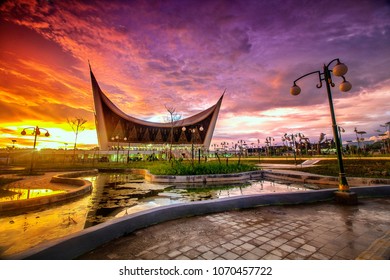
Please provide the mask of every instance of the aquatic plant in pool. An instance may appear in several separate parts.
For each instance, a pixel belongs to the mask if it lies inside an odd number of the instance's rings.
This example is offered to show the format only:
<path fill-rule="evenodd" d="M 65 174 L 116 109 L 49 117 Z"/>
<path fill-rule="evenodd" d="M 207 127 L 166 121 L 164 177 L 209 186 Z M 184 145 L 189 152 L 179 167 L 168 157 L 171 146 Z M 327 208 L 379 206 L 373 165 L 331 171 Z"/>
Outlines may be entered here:
<path fill-rule="evenodd" d="M 46 206 L 36 210 L 28 211 L 12 216 L 0 216 L 0 257 L 19 252 L 45 242 L 71 234 L 100 223 L 141 211 L 161 206 L 202 200 L 219 199 L 232 196 L 299 191 L 305 190 L 311 191 L 302 184 L 262 181 L 257 180 L 244 182 L 240 184 L 207 185 L 182 185 L 150 184 L 137 175 L 124 173 L 110 174 L 99 173 L 98 175 L 83 178 L 91 181 L 93 185 L 92 193 L 77 200 L 53 206 Z"/>

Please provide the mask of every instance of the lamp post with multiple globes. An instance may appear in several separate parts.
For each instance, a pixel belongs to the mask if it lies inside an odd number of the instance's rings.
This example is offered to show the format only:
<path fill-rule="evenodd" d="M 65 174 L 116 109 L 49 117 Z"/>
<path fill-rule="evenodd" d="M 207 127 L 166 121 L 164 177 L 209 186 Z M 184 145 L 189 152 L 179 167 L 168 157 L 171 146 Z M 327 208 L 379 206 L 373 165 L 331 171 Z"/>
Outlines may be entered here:
<path fill-rule="evenodd" d="M 130 159 L 130 146 L 131 142 L 130 142 L 130 138 L 124 137 L 124 141 L 125 141 L 129 140 L 128 146 L 127 157 L 127 161 L 125 162 L 129 163 Z"/>
<path fill-rule="evenodd" d="M 13 144 L 12 147 L 12 149 L 15 149 L 15 144 L 17 141 L 18 140 L 13 140 L 15 139 L 11 140 Z"/>
<path fill-rule="evenodd" d="M 390 122 L 386 122 L 386 123 L 382 125 L 382 124 L 379 126 L 386 128 L 386 132 L 384 136 L 387 134 L 387 139 L 383 139 L 385 143 L 385 150 L 387 147 L 387 153 L 390 153 Z"/>
<path fill-rule="evenodd" d="M 347 81 L 344 76 L 348 72 L 348 67 L 338 59 L 334 59 L 327 64 L 323 66 L 323 72 L 319 71 L 314 71 L 306 74 L 296 79 L 293 83 L 293 85 L 290 90 L 290 93 L 295 96 L 300 94 L 301 90 L 299 86 L 297 85 L 297 81 L 305 77 L 313 74 L 317 74 L 319 79 L 319 84 L 316 85 L 317 89 L 322 87 L 322 82 L 325 82 L 329 104 L 332 123 L 333 134 L 335 141 L 336 146 L 338 163 L 339 167 L 339 185 L 338 192 L 336 192 L 336 200 L 340 202 L 348 203 L 352 204 L 357 203 L 357 197 L 356 193 L 351 193 L 349 187 L 345 173 L 344 168 L 342 157 L 340 141 L 338 133 L 338 128 L 335 115 L 332 98 L 331 87 L 334 87 L 335 85 L 332 80 L 332 75 L 340 77 L 344 80 L 339 86 L 340 91 L 345 92 L 349 91 L 352 87 L 351 83 Z M 337 62 L 331 71 L 329 68 L 333 62 Z"/>
<path fill-rule="evenodd" d="M 114 136 L 116 137 L 111 137 L 111 140 L 114 141 L 116 140 L 117 142 L 117 148 L 116 157 L 116 161 L 118 164 L 119 160 L 119 143 L 120 139 L 119 135 Z"/>
<path fill-rule="evenodd" d="M 197 130 L 198 129 L 201 133 L 204 129 L 203 126 L 198 127 L 200 128 L 194 127 L 190 127 L 188 128 L 190 133 L 191 139 L 191 144 L 192 164 L 194 163 L 194 136 Z M 187 130 L 187 127 L 183 126 L 182 129 L 183 133 L 184 132 Z M 200 150 L 199 152 L 199 160 L 200 158 Z"/>
<path fill-rule="evenodd" d="M 33 130 L 32 135 L 34 135 L 34 139 L 32 155 L 31 160 L 30 170 L 30 174 L 32 173 L 34 162 L 35 152 L 37 140 L 37 136 L 40 135 L 41 135 L 41 130 L 43 130 L 47 132 L 43 135 L 49 138 L 50 134 L 47 129 L 38 127 L 39 126 L 34 126 L 36 127 L 28 127 L 23 129 L 21 133 L 21 135 L 25 136 L 27 134 L 26 130 L 32 129 Z"/>
<path fill-rule="evenodd" d="M 239 145 L 237 145 L 239 149 L 239 157 L 238 164 L 240 164 L 241 158 L 242 154 L 243 156 L 244 150 L 244 146 L 246 146 L 247 145 L 245 141 L 243 140 L 238 140 L 237 143 Z"/>

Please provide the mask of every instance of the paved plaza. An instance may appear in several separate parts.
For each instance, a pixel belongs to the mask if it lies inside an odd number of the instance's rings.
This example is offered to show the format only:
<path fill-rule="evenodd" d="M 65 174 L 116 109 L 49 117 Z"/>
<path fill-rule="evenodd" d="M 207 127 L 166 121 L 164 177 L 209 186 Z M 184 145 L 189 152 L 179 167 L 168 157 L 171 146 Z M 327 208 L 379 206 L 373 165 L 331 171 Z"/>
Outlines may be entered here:
<path fill-rule="evenodd" d="M 294 260 L 309 259 L 319 260 L 382 259 L 390 259 L 390 198 L 380 198 L 360 199 L 359 204 L 354 206 L 339 205 L 332 202 L 287 206 L 264 206 L 247 210 L 240 210 L 174 220 L 151 226 L 115 240 L 80 257 L 80 259 L 127 259 L 150 260 L 162 259 L 166 260 L 179 259 L 204 259 L 208 260 L 219 259 L 233 260 L 238 259 L 253 260 L 260 259 L 269 260 L 290 259 Z"/>

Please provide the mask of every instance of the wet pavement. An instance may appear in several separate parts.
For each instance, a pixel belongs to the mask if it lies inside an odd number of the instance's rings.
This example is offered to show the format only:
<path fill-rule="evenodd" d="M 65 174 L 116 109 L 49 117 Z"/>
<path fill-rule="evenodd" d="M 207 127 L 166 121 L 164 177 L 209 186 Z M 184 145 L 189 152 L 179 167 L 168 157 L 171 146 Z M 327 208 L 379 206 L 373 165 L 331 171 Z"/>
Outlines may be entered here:
<path fill-rule="evenodd" d="M 204 259 L 208 260 L 219 259 L 233 260 L 238 259 L 252 260 L 261 259 L 267 260 L 290 259 L 294 260 L 309 259 L 321 260 L 380 259 L 390 259 L 390 198 L 380 198 L 360 199 L 358 205 L 352 206 L 339 205 L 332 202 L 287 206 L 264 206 L 248 210 L 240 210 L 174 220 L 149 227 L 112 241 L 80 257 L 80 259 L 121 259 L 153 260 L 160 259 L 168 260 L 177 259 Z"/>

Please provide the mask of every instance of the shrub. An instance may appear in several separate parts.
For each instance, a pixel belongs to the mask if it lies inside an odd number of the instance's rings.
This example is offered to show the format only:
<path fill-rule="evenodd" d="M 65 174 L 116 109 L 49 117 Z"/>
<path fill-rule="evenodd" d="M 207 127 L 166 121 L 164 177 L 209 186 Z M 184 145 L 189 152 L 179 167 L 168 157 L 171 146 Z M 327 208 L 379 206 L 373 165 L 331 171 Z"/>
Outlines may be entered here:
<path fill-rule="evenodd" d="M 219 174 L 225 174 L 252 171 L 256 170 L 256 167 L 252 165 L 232 163 L 228 165 L 220 164 L 217 162 L 196 163 L 192 164 L 189 162 L 178 161 L 174 160 L 171 164 L 162 164 L 158 166 L 154 166 L 149 169 L 152 174 L 159 175 L 196 175 Z"/>

